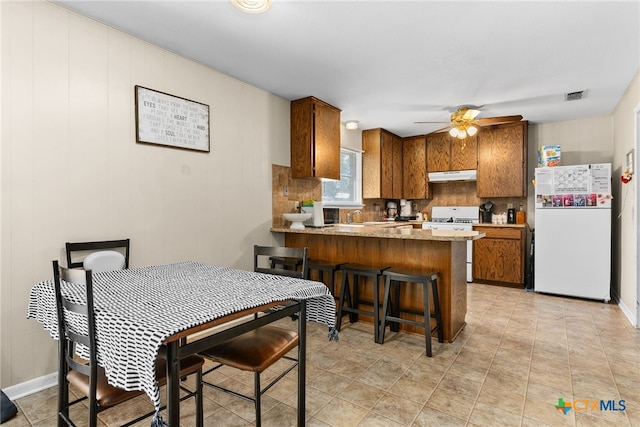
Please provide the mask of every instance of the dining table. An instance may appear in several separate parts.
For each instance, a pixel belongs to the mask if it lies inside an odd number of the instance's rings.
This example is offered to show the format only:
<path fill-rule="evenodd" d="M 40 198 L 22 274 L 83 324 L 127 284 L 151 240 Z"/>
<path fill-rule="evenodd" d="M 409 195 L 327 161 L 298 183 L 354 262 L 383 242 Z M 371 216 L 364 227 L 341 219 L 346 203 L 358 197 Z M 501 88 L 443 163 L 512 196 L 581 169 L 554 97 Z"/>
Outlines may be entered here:
<path fill-rule="evenodd" d="M 288 316 L 298 315 L 297 327 L 299 336 L 298 355 L 300 359 L 298 370 L 298 425 L 304 425 L 305 401 L 306 321 L 315 321 L 327 326 L 327 340 L 338 340 L 335 328 L 335 301 L 328 288 L 321 282 L 284 276 L 279 276 L 193 261 L 93 273 L 93 283 L 98 364 L 103 367 L 109 383 L 126 390 L 142 390 L 149 396 L 156 409 L 151 426 L 178 426 L 180 418 L 179 391 L 179 360 L 228 339 Z M 30 293 L 27 316 L 40 322 L 53 339 L 58 339 L 56 304 L 53 280 L 44 280 L 33 285 Z M 155 376 L 155 362 L 158 357 L 167 358 L 167 421 L 161 416 L 160 391 Z M 61 292 L 67 297 L 80 302 L 85 300 L 84 286 L 62 281 Z M 249 316 L 259 312 L 261 316 Z"/>

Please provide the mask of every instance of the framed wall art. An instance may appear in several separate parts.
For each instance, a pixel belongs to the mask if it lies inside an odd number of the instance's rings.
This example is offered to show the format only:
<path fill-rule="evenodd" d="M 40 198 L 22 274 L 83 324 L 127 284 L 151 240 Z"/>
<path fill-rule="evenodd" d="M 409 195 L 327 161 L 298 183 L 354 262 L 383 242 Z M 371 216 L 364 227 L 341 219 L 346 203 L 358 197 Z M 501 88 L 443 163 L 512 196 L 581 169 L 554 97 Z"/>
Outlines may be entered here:
<path fill-rule="evenodd" d="M 135 92 L 136 138 L 137 143 L 161 145 L 177 148 L 206 152 L 210 152 L 210 123 L 209 106 L 201 103 L 136 85 Z"/>

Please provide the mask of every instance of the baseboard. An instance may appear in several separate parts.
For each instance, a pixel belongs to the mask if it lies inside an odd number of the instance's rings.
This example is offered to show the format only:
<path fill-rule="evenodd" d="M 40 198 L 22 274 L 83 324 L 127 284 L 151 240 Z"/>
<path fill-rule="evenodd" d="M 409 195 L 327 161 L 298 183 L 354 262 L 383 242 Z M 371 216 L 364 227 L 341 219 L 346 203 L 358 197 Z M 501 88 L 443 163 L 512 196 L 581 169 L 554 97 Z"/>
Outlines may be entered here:
<path fill-rule="evenodd" d="M 10 400 L 15 400 L 54 386 L 57 386 L 57 373 L 53 373 L 18 384 L 11 386 L 2 390 Z"/>
<path fill-rule="evenodd" d="M 636 318 L 636 314 L 634 310 L 630 310 L 621 300 L 618 304 L 623 313 L 634 327 L 639 328 L 638 319 Z"/>

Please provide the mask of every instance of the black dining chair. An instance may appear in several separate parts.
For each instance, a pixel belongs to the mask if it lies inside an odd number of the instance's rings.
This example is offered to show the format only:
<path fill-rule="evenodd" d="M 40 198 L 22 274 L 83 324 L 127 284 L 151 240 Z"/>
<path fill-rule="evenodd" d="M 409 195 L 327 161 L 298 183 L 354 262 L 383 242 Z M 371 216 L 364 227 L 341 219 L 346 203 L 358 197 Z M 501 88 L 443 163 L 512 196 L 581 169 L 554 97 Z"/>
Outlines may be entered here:
<path fill-rule="evenodd" d="M 76 426 L 70 417 L 70 407 L 86 400 L 88 408 L 88 426 L 93 427 L 97 426 L 97 414 L 144 393 L 143 391 L 127 391 L 109 384 L 103 368 L 98 365 L 97 360 L 95 315 L 94 309 L 92 272 L 89 270 L 69 269 L 59 266 L 58 261 L 54 259 L 53 268 L 59 338 L 58 409 L 57 419 L 59 425 Z M 180 360 L 180 377 L 196 374 L 195 391 L 180 386 L 185 392 L 180 401 L 194 396 L 196 404 L 196 426 L 203 426 L 202 367 L 205 359 L 198 356 L 190 356 Z M 62 291 L 63 282 L 83 287 L 84 301 L 80 302 L 64 295 Z M 156 362 L 156 378 L 160 386 L 167 384 L 165 359 L 158 358 Z M 84 361 L 75 357 L 77 345 L 83 345 L 88 353 L 88 360 Z M 156 413 L 152 411 L 122 425 L 130 426 Z M 74 393 L 83 395 L 70 402 L 69 385 L 74 386 Z M 86 320 L 86 324 L 72 323 L 71 318 Z"/>
<path fill-rule="evenodd" d="M 67 268 L 82 268 L 92 270 L 94 273 L 104 271 L 116 270 L 129 268 L 130 239 L 126 239 L 102 241 L 80 242 L 66 242 L 66 246 Z"/>
<path fill-rule="evenodd" d="M 253 396 L 245 395 L 213 383 L 203 380 L 203 384 L 255 403 L 255 423 L 256 427 L 261 427 L 261 396 L 301 362 L 297 359 L 286 354 L 299 345 L 299 337 L 297 332 L 270 325 L 266 325 L 216 345 L 199 354 L 218 364 L 203 374 L 205 376 L 211 372 L 225 365 L 254 373 L 254 391 Z M 254 271 L 269 274 L 301 278 L 306 278 L 307 248 L 268 247 L 255 245 L 254 250 Z M 300 258 L 302 262 L 302 271 L 290 270 L 270 267 L 269 257 L 285 257 Z M 260 375 L 268 368 L 281 359 L 286 359 L 292 363 L 265 386 L 261 386 Z M 261 266 L 263 258 L 268 261 L 263 264 L 269 266 Z"/>

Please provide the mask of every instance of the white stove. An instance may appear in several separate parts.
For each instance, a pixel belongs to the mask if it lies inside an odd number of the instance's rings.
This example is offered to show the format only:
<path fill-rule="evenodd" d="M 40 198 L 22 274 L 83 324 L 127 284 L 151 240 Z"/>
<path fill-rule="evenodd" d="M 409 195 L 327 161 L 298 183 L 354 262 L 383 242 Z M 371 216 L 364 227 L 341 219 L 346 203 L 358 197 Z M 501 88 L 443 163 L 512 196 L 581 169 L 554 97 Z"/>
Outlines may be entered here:
<path fill-rule="evenodd" d="M 463 206 L 457 207 L 433 207 L 431 214 L 432 220 L 429 222 L 423 222 L 422 228 L 431 230 L 435 229 L 444 230 L 472 230 L 473 224 L 478 223 L 479 211 L 479 207 Z M 472 266 L 473 250 L 473 241 L 467 241 L 467 282 L 473 282 Z"/>

